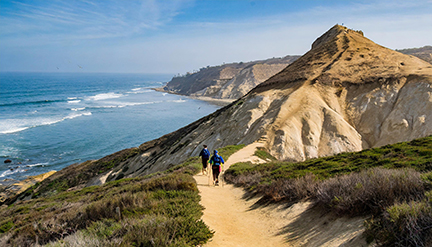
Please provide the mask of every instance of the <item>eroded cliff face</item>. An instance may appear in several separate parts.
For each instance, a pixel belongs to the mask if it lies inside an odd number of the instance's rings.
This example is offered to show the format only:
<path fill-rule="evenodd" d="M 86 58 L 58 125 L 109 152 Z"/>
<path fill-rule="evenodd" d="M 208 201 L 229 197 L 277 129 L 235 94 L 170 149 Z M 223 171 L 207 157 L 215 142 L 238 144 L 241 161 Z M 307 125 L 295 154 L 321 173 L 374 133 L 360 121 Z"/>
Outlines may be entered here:
<path fill-rule="evenodd" d="M 297 161 L 340 153 L 360 150 L 432 135 L 432 65 L 415 57 L 404 55 L 376 44 L 364 37 L 363 33 L 354 31 L 341 26 L 335 26 L 316 41 L 310 51 L 279 73 L 258 86 L 237 101 L 213 114 L 188 126 L 182 135 L 178 135 L 177 142 L 162 149 L 158 147 L 141 148 L 144 153 L 127 161 L 122 165 L 130 167 L 129 175 L 144 174 L 167 168 L 199 153 L 202 144 L 206 144 L 212 149 L 234 144 L 249 144 L 259 140 L 272 155 L 281 160 Z M 115 171 L 110 179 L 115 178 Z"/>
<path fill-rule="evenodd" d="M 265 60 L 242 63 L 238 63 L 226 64 L 212 67 L 202 68 L 197 72 L 183 76 L 175 77 L 160 90 L 167 92 L 197 97 L 203 96 L 218 99 L 230 99 L 235 100 L 243 96 L 260 83 L 266 80 L 279 72 L 295 60 L 301 56 L 287 56 L 282 58 L 273 58 Z"/>

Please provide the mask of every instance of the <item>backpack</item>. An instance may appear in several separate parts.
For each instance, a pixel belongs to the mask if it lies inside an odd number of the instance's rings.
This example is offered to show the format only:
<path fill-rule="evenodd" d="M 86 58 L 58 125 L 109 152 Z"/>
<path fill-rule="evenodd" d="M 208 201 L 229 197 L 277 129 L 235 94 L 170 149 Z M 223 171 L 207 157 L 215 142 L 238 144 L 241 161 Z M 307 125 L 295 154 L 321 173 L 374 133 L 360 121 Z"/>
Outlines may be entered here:
<path fill-rule="evenodd" d="M 204 151 L 204 157 L 208 159 L 210 156 L 210 151 L 206 149 Z"/>
<path fill-rule="evenodd" d="M 220 164 L 221 162 L 220 156 L 219 155 L 215 155 L 213 159 L 214 163 L 216 164 Z"/>
<path fill-rule="evenodd" d="M 201 156 L 206 159 L 209 159 L 210 157 L 210 153 L 208 149 L 203 149 L 201 152 L 200 156 Z"/>

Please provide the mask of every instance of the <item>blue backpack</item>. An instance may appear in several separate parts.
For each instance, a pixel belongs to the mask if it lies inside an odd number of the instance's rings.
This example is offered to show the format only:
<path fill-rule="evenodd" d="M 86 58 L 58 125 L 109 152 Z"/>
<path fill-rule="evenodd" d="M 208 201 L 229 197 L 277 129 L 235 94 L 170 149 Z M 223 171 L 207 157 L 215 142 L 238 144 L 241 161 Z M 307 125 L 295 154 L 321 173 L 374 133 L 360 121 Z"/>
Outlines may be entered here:
<path fill-rule="evenodd" d="M 213 159 L 214 163 L 216 164 L 220 164 L 221 163 L 221 159 L 219 155 L 215 155 Z"/>

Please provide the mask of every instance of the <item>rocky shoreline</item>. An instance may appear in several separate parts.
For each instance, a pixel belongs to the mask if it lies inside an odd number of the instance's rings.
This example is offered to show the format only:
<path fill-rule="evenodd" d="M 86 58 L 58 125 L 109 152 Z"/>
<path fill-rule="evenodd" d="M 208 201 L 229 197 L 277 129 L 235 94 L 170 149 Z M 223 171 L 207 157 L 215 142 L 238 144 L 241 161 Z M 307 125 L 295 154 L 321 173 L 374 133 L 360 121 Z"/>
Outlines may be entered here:
<path fill-rule="evenodd" d="M 167 93 L 171 94 L 184 96 L 189 98 L 203 101 L 219 106 L 226 106 L 230 104 L 236 100 L 237 99 L 219 99 L 210 97 L 202 96 L 195 96 L 185 95 L 177 93 L 171 91 L 167 91 L 162 88 L 164 87 L 161 87 L 157 88 L 151 88 L 154 90 L 160 92 Z"/>
<path fill-rule="evenodd" d="M 0 204 L 9 198 L 10 198 L 23 192 L 35 184 L 44 180 L 55 173 L 57 172 L 53 170 L 48 172 L 33 176 L 29 176 L 29 177 L 21 181 L 12 179 L 5 179 L 2 181 L 0 181 Z"/>

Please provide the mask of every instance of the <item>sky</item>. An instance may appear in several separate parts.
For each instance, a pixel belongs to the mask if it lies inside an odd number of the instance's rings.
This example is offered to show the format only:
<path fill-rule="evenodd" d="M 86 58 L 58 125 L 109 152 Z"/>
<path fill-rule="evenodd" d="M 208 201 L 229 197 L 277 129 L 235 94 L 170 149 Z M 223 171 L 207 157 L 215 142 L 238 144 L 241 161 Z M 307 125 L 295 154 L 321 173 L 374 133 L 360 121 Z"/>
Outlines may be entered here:
<path fill-rule="evenodd" d="M 102 1 L 84 0 L 39 0 L 21 1 L 0 0 L 0 72 L 18 71 L 23 72 L 97 72 L 120 73 L 151 73 L 184 74 L 203 67 L 235 62 L 244 62 L 288 55 L 301 55 L 307 52 L 314 40 L 336 24 L 341 24 L 355 30 L 362 30 L 366 37 L 381 45 L 393 49 L 420 47 L 432 44 L 432 0 L 364 0 L 360 1 L 338 0 L 323 1 L 319 0 L 255 0 L 106 0 Z"/>

